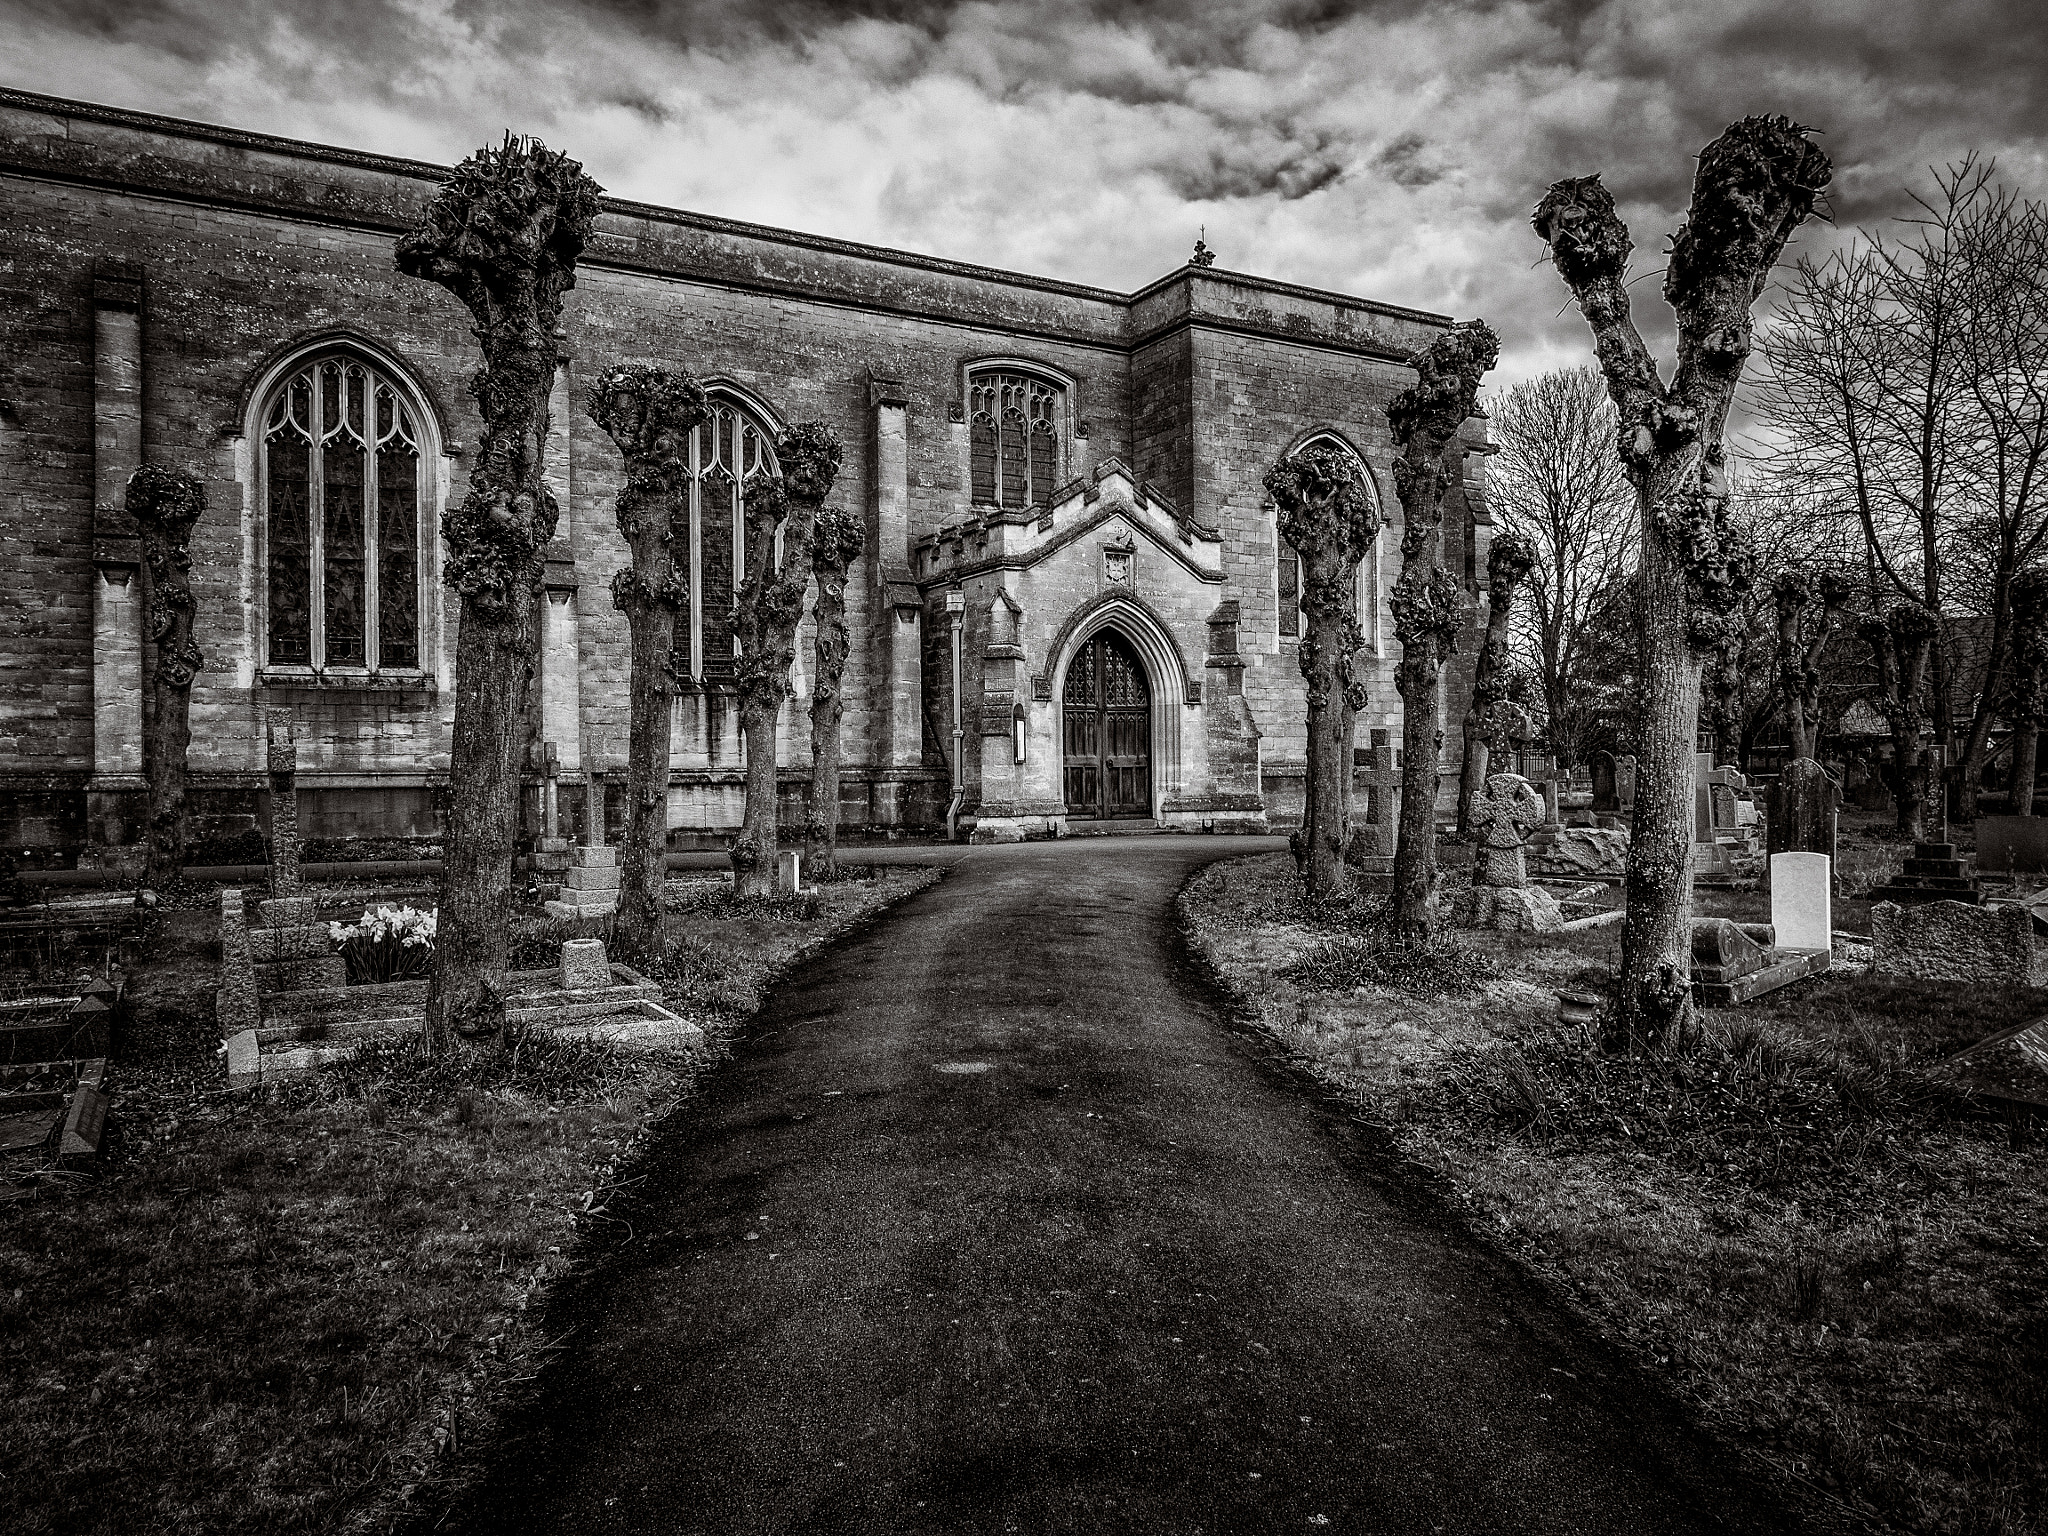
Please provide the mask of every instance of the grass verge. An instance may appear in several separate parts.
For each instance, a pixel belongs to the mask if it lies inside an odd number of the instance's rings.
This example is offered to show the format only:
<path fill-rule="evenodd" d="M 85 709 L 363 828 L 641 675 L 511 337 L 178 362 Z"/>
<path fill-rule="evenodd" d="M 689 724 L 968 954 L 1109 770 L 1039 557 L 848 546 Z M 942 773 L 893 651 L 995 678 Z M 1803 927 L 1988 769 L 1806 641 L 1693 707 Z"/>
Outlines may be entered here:
<path fill-rule="evenodd" d="M 1556 1020 L 1554 991 L 1607 973 L 1619 933 L 1467 936 L 1492 969 L 1465 993 L 1432 992 L 1395 973 L 1323 987 L 1332 923 L 1303 910 L 1285 854 L 1218 865 L 1190 882 L 1180 905 L 1186 931 L 1251 1017 L 1431 1174 L 1475 1229 L 1518 1256 L 1599 1329 L 1673 1384 L 1707 1419 L 1841 1505 L 1887 1529 L 1958 1536 L 2032 1536 L 2048 1527 L 2048 1143 L 2028 1123 L 1987 1116 L 1940 1058 L 2004 1026 L 2048 1013 L 2048 992 L 1971 990 L 1836 972 L 1709 1018 L 1710 1046 L 1682 1063 L 1609 1058 Z"/>
<path fill-rule="evenodd" d="M 0 1207 L 1 1528 L 11 1533 L 381 1531 L 441 1496 L 464 1443 L 489 1433 L 509 1396 L 554 1346 L 536 1331 L 546 1294 L 614 1222 L 610 1197 L 631 1184 L 635 1146 L 680 1105 L 775 978 L 839 934 L 939 877 L 936 870 L 873 870 L 827 886 L 813 908 L 783 904 L 721 912 L 711 878 L 675 881 L 670 953 L 691 957 L 660 975 L 669 1006 L 707 1026 L 712 1048 L 687 1056 L 643 1054 L 534 1034 L 468 1063 L 424 1059 L 407 1040 L 368 1045 L 327 1072 L 243 1096 L 221 1090 L 210 1004 L 219 942 L 203 911 L 173 913 L 156 932 L 118 1058 L 115 1112 L 96 1179 L 37 1181 Z"/>

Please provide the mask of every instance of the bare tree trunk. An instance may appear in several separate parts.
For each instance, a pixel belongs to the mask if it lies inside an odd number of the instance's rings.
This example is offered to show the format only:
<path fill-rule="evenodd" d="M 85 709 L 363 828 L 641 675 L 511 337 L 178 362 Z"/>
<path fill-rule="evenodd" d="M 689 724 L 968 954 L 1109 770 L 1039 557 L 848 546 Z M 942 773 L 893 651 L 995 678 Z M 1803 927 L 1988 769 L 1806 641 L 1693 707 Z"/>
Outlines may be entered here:
<path fill-rule="evenodd" d="M 1403 655 L 1396 674 L 1403 705 L 1402 796 L 1393 871 L 1392 928 L 1403 943 L 1424 943 L 1436 927 L 1435 809 L 1442 738 L 1441 668 L 1454 649 L 1461 619 L 1462 586 L 1442 565 L 1442 501 L 1460 467 L 1446 452 L 1462 424 L 1472 414 L 1480 381 L 1498 359 L 1498 338 L 1482 320 L 1452 327 L 1408 360 L 1418 370 L 1418 382 L 1394 396 L 1386 411 L 1400 454 L 1393 465 L 1396 486 L 1404 511 L 1403 568 L 1390 599 Z"/>
<path fill-rule="evenodd" d="M 144 883 L 156 887 L 178 877 L 185 862 L 189 823 L 187 804 L 190 688 L 203 659 L 193 635 L 196 606 L 189 579 L 191 531 L 207 505 L 204 487 L 195 477 L 146 465 L 130 475 L 125 501 L 141 537 L 140 592 L 144 617 L 143 696 L 144 757 L 149 796 Z"/>
<path fill-rule="evenodd" d="M 471 385 L 484 421 L 465 502 L 443 518 L 445 580 L 460 596 L 455 717 L 450 768 L 451 798 L 435 957 L 426 1017 L 428 1039 L 444 1049 L 453 1036 L 490 1036 L 502 1030 L 518 779 L 516 753 L 524 696 L 532 678 L 543 554 L 559 514 L 542 472 L 562 294 L 574 284 L 575 262 L 589 236 L 599 191 L 575 161 L 508 134 L 503 148 L 480 150 L 458 166 L 417 229 L 398 241 L 398 270 L 448 288 L 471 311 L 485 363 Z"/>
<path fill-rule="evenodd" d="M 836 846 L 840 812 L 841 723 L 844 706 L 842 684 L 850 647 L 845 618 L 845 595 L 848 567 L 861 551 L 865 536 L 864 519 L 840 508 L 822 508 L 817 517 L 812 564 L 818 591 L 814 609 L 814 674 L 811 707 L 812 774 L 806 808 L 806 864 L 825 879 L 836 873 Z"/>
<path fill-rule="evenodd" d="M 1515 674 L 1510 657 L 1510 627 L 1515 590 L 1535 564 L 1535 551 L 1527 539 L 1508 531 L 1494 537 L 1488 555 L 1488 620 L 1475 665 L 1471 696 L 1462 731 L 1462 756 L 1456 829 L 1463 835 L 1471 832 L 1470 808 L 1488 772 L 1489 749 L 1481 734 L 1487 708 L 1508 698 Z"/>
<path fill-rule="evenodd" d="M 2011 582 L 2010 595 L 2013 623 L 2011 678 L 2006 709 L 2014 724 L 2012 815 L 2032 815 L 2037 771 L 2039 725 L 2048 708 L 2048 568 L 2034 567 L 2019 573 Z"/>
<path fill-rule="evenodd" d="M 1940 626 L 1939 616 L 1917 603 L 1900 602 L 1884 614 L 1867 617 L 1859 628 L 1864 639 L 1872 648 L 1880 679 L 1880 690 L 1875 702 L 1890 728 L 1893 750 L 1892 777 L 1897 829 L 1919 842 L 1925 835 L 1929 767 L 1922 751 L 1922 738 L 1928 726 L 1927 686 L 1931 655 Z"/>
<path fill-rule="evenodd" d="M 616 573 L 612 588 L 614 605 L 628 617 L 631 659 L 626 823 L 621 850 L 620 892 L 615 934 L 622 953 L 649 958 L 660 953 L 663 886 L 666 872 L 669 753 L 673 695 L 675 624 L 688 588 L 676 559 L 675 538 L 687 536 L 690 432 L 709 416 L 705 391 L 686 371 L 628 364 L 608 371 L 590 387 L 587 414 L 609 434 L 625 460 L 628 479 L 618 495 L 617 520 L 630 552 L 632 565 Z"/>
<path fill-rule="evenodd" d="M 1532 220 L 1588 322 L 1619 418 L 1621 457 L 1637 489 L 1642 553 L 1638 597 L 1642 664 L 1637 779 L 1618 1003 L 1608 1040 L 1634 1049 L 1684 1050 L 1699 1037 L 1690 991 L 1693 770 L 1702 658 L 1720 647 L 1749 576 L 1747 553 L 1728 515 L 1723 433 L 1726 415 L 1752 344 L 1751 306 L 1794 229 L 1804 220 L 1831 173 L 1827 157 L 1784 117 L 1750 117 L 1730 127 L 1699 156 L 1688 220 L 1674 236 L 1663 291 L 1678 320 L 1677 367 L 1668 388 L 1633 322 L 1625 274 L 1633 240 L 1597 177 L 1560 181 L 1548 189 Z"/>
<path fill-rule="evenodd" d="M 1281 459 L 1266 473 L 1265 486 L 1279 508 L 1280 532 L 1302 563 L 1302 598 L 1307 621 L 1296 658 L 1307 686 L 1307 758 L 1303 825 L 1295 837 L 1296 860 L 1310 898 L 1338 895 L 1347 887 L 1344 860 L 1350 834 L 1348 811 L 1356 712 L 1367 701 L 1364 686 L 1353 678 L 1352 659 L 1362 642 L 1353 595 L 1353 576 L 1380 525 L 1379 512 L 1351 455 L 1313 444 Z"/>
<path fill-rule="evenodd" d="M 780 479 L 755 478 L 745 489 L 746 580 L 739 594 L 735 630 L 739 653 L 735 659 L 741 723 L 747 751 L 746 796 L 742 830 L 731 852 L 736 891 L 743 896 L 773 894 L 778 837 L 776 722 L 789 693 L 789 675 L 811 562 L 818 513 L 838 471 L 841 451 L 837 436 L 823 424 L 805 423 L 791 428 L 776 444 Z M 776 558 L 777 528 L 782 534 L 781 561 Z"/>
<path fill-rule="evenodd" d="M 1817 582 L 1804 571 L 1783 571 L 1773 585 L 1780 680 L 1794 760 L 1817 757 L 1822 679 L 1820 667 L 1828 645 L 1839 626 L 1841 611 L 1854 590 L 1852 580 L 1836 572 L 1824 572 Z M 1802 627 L 1817 597 L 1821 607 L 1809 633 L 1802 635 Z"/>

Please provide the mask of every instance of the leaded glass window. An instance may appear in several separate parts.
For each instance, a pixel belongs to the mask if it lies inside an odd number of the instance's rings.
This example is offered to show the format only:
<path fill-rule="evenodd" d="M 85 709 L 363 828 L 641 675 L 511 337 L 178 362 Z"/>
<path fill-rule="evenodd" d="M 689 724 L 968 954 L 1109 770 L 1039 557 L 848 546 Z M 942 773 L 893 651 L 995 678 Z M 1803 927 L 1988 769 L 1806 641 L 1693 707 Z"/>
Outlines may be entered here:
<path fill-rule="evenodd" d="M 1381 644 L 1381 537 L 1376 533 L 1369 551 L 1353 572 L 1353 591 L 1363 642 L 1367 648 L 1377 651 Z M 1281 637 L 1300 637 L 1306 630 L 1301 558 L 1281 536 L 1277 566 L 1278 630 Z M 1325 433 L 1302 445 L 1332 448 L 1356 459 L 1350 445 Z M 1359 464 L 1369 495 L 1375 496 L 1371 475 Z"/>
<path fill-rule="evenodd" d="M 714 395 L 710 419 L 693 430 L 691 439 L 690 534 L 688 545 L 687 595 L 677 621 L 674 648 L 678 671 L 689 678 L 718 684 L 733 678 L 733 619 L 745 569 L 745 481 L 755 473 L 775 473 L 771 431 L 736 402 Z"/>
<path fill-rule="evenodd" d="M 423 484 L 419 421 L 405 396 L 379 371 L 349 356 L 331 356 L 307 365 L 276 388 L 263 418 L 261 479 L 266 518 L 267 661 L 278 666 L 415 669 L 420 665 L 420 592 Z"/>
<path fill-rule="evenodd" d="M 1060 391 L 1058 387 L 1030 375 L 989 372 L 971 376 L 969 390 L 971 492 L 974 505 L 1007 509 L 1027 509 L 1046 505 L 1058 484 Z"/>

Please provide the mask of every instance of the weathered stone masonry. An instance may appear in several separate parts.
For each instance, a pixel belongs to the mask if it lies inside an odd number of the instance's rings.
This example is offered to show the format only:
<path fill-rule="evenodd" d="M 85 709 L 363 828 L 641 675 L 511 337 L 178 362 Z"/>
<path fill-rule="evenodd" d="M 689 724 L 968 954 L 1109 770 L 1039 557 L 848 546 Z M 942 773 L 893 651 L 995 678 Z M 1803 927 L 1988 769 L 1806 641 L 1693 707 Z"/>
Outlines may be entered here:
<path fill-rule="evenodd" d="M 549 563 L 530 739 L 557 746 L 565 791 L 624 762 L 629 649 L 609 584 L 628 556 L 610 513 L 622 465 L 579 403 L 594 371 L 623 360 L 682 364 L 765 438 L 792 420 L 826 421 L 846 447 L 835 499 L 867 517 L 868 542 L 849 577 L 843 812 L 850 825 L 884 829 L 935 825 L 952 795 L 953 650 L 947 592 L 960 592 L 963 820 L 1004 836 L 1063 819 L 1063 678 L 1089 637 L 1113 630 L 1140 660 L 1150 700 L 1150 812 L 1160 820 L 1283 825 L 1299 812 L 1303 688 L 1280 611 L 1280 546 L 1260 478 L 1278 454 L 1320 434 L 1356 450 L 1390 519 L 1381 550 L 1399 546 L 1384 403 L 1413 376 L 1401 361 L 1447 318 L 1189 265 L 1132 296 L 609 199 L 565 314 L 548 469 L 564 513 Z M 466 387 L 477 356 L 459 305 L 393 270 L 392 245 L 436 190 L 443 168 L 0 90 L 0 844 L 50 855 L 137 842 L 142 812 L 136 545 L 119 489 L 143 460 L 198 474 L 210 508 L 192 536 L 198 641 L 209 661 L 192 691 L 192 802 L 199 836 L 253 825 L 266 782 L 265 709 L 291 712 L 306 836 L 429 835 L 447 766 L 456 608 L 439 581 L 437 516 L 463 484 L 479 423 Z M 419 421 L 418 666 L 277 665 L 269 652 L 271 532 L 261 493 L 267 408 L 288 378 L 331 357 L 387 379 Z M 669 819 L 678 836 L 737 827 L 744 781 L 736 717 L 714 642 L 677 700 Z M 1049 458 L 1023 508 L 976 496 L 972 378 L 991 369 L 1053 390 Z M 1392 631 L 1383 606 L 1398 558 L 1361 572 L 1371 697 L 1359 730 L 1399 732 Z M 1477 451 L 1446 509 L 1447 562 L 1477 601 L 1487 532 Z M 808 633 L 783 726 L 789 816 L 795 824 L 807 752 Z M 695 604 L 717 604 L 721 482 L 708 467 Z M 1449 720 L 1462 719 L 1471 640 L 1448 668 Z"/>

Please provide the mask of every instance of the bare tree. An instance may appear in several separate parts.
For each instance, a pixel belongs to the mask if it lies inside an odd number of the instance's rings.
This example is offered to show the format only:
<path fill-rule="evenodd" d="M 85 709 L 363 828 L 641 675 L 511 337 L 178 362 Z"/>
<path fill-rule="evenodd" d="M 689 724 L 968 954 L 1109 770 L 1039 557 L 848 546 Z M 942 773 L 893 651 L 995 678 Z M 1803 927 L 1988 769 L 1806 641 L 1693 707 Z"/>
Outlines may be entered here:
<path fill-rule="evenodd" d="M 1541 687 L 1549 744 L 1562 766 L 1583 762 L 1593 705 L 1585 672 L 1590 629 L 1615 584 L 1624 579 L 1634 558 L 1635 495 L 1615 451 L 1616 417 L 1598 368 L 1587 365 L 1544 373 L 1490 399 L 1491 429 L 1498 450 L 1488 465 L 1488 500 L 1503 525 L 1528 540 L 1534 552 L 1522 644 Z"/>
<path fill-rule="evenodd" d="M 676 559 L 675 537 L 687 537 L 691 431 L 710 415 L 705 390 L 687 371 L 647 365 L 622 365 L 606 371 L 588 390 L 586 412 L 610 437 L 624 458 L 627 478 L 617 498 L 617 523 L 627 543 L 632 563 L 616 572 L 612 585 L 613 605 L 628 617 L 630 653 L 627 816 L 620 858 L 621 882 L 615 933 L 623 952 L 647 957 L 658 953 L 666 862 L 670 730 L 675 678 L 674 627 L 688 593 L 685 572 Z"/>
<path fill-rule="evenodd" d="M 1973 815 L 2011 650 L 2010 583 L 2048 541 L 2048 214 L 1996 184 L 1993 165 L 1970 157 L 1935 174 L 1935 188 L 1897 235 L 1869 234 L 1823 263 L 1802 262 L 1765 344 L 1768 366 L 1757 402 L 1760 417 L 1784 443 L 1788 470 L 1836 499 L 1861 532 L 1868 602 L 1875 611 L 1906 602 L 1938 616 L 1927 704 L 1936 737 L 1950 746 L 1960 815 Z M 1990 621 L 1982 676 L 1960 678 L 1949 618 L 1966 610 Z M 1954 718 L 1953 703 L 1975 697 L 1967 721 Z"/>
<path fill-rule="evenodd" d="M 1265 475 L 1264 485 L 1278 507 L 1280 533 L 1301 560 L 1303 606 L 1307 621 L 1296 659 L 1307 685 L 1307 758 L 1303 819 L 1294 839 L 1295 856 L 1310 897 L 1335 895 L 1345 887 L 1344 857 L 1349 838 L 1349 791 L 1356 711 L 1367 701 L 1364 685 L 1353 677 L 1352 660 L 1363 641 L 1353 596 L 1354 571 L 1378 532 L 1381 516 L 1352 455 L 1313 443 L 1280 459 Z"/>
<path fill-rule="evenodd" d="M 1633 241 L 1598 176 L 1556 182 L 1539 203 L 1532 221 L 1587 320 L 1618 416 L 1621 458 L 1637 494 L 1641 556 L 1638 585 L 1642 685 L 1637 733 L 1638 776 L 1627 877 L 1620 994 L 1610 1039 L 1617 1044 L 1673 1051 L 1690 1048 L 1700 1033 L 1690 990 L 1694 759 L 1702 660 L 1722 642 L 1727 615 L 1749 579 L 1746 557 L 1728 517 L 1723 427 L 1751 345 L 1751 308 L 1794 229 L 1805 219 L 1832 172 L 1826 156 L 1785 117 L 1751 117 L 1733 125 L 1700 154 L 1687 219 L 1673 237 L 1663 291 L 1677 318 L 1677 366 L 1668 387 L 1633 322 L 1625 274 Z"/>
<path fill-rule="evenodd" d="M 739 593 L 734 628 L 738 651 L 735 667 L 741 723 L 747 755 L 743 829 L 730 854 L 740 895 L 765 895 L 774 892 L 778 837 L 778 716 L 790 692 L 789 677 L 810 569 L 818 510 L 830 491 L 841 461 L 841 445 L 834 431 L 819 423 L 800 423 L 781 435 L 775 447 L 780 475 L 755 477 L 746 488 L 745 580 Z"/>
<path fill-rule="evenodd" d="M 1512 624 L 1515 593 L 1534 565 L 1535 551 L 1528 540 L 1511 529 L 1495 535 L 1488 552 L 1488 619 L 1474 669 L 1471 695 L 1464 723 L 1457 826 L 1460 833 L 1469 833 L 1471 805 L 1489 771 L 1489 753 L 1482 725 L 1491 707 L 1510 698 L 1520 680 L 1512 658 Z"/>
<path fill-rule="evenodd" d="M 864 547 L 865 523 L 859 514 L 835 507 L 825 507 L 817 515 L 812 564 L 818 591 L 814 606 L 814 673 L 811 706 L 812 775 L 806 810 L 806 862 L 823 876 L 830 876 L 836 869 L 836 844 L 839 826 L 841 723 L 844 707 L 842 684 L 850 647 L 845 617 L 845 593 L 848 569 Z"/>
<path fill-rule="evenodd" d="M 2013 620 L 2013 661 L 2005 709 L 2013 735 L 2012 815 L 2034 815 L 2034 796 L 2038 767 L 2038 737 L 2043 720 L 2048 717 L 2048 568 L 2034 566 L 2018 574 L 2010 585 Z"/>
<path fill-rule="evenodd" d="M 1408 359 L 1419 379 L 1391 400 L 1385 410 L 1400 453 L 1392 468 L 1403 511 L 1402 570 L 1389 599 L 1403 655 L 1395 675 L 1403 704 L 1402 792 L 1393 874 L 1391 926 L 1404 943 L 1422 943 L 1435 928 L 1435 811 L 1441 744 L 1441 670 L 1455 645 L 1462 618 L 1462 585 L 1442 565 L 1442 500 L 1461 467 L 1447 452 L 1464 421 L 1472 417 L 1481 380 L 1498 359 L 1499 339 L 1482 320 L 1454 326 Z"/>
<path fill-rule="evenodd" d="M 1929 698 L 1932 653 L 1941 626 L 1938 614 L 1918 603 L 1902 600 L 1882 614 L 1867 616 L 1858 626 L 1859 635 L 1871 648 L 1880 680 L 1873 702 L 1888 724 L 1892 738 L 1892 776 L 1898 828 L 1916 840 L 1924 839 L 1926 805 L 1932 770 L 1923 741 L 1931 725 Z"/>
<path fill-rule="evenodd" d="M 1856 590 L 1854 581 L 1839 571 L 1823 571 L 1817 575 L 1802 569 L 1782 570 L 1772 584 L 1778 682 L 1794 759 L 1816 758 L 1821 717 L 1822 664 L 1828 645 L 1839 629 L 1845 606 Z"/>
<path fill-rule="evenodd" d="M 578 163 L 531 140 L 507 136 L 502 148 L 480 150 L 459 164 L 417 228 L 397 242 L 398 270 L 445 287 L 469 308 L 485 361 L 471 386 L 483 419 L 465 502 L 443 517 L 444 577 L 460 596 L 456 703 L 450 770 L 451 796 L 435 958 L 426 1017 L 428 1038 L 444 1047 L 452 1035 L 487 1036 L 502 1029 L 517 784 L 515 750 L 523 702 L 532 677 L 543 552 L 557 525 L 558 509 L 544 479 L 543 452 L 549 429 L 548 398 L 558 360 L 556 338 L 563 293 L 574 285 L 576 262 L 589 237 L 600 190 Z"/>
<path fill-rule="evenodd" d="M 191 532 L 207 506 L 204 487 L 194 476 L 145 464 L 134 471 L 126 486 L 126 505 L 137 526 L 141 541 L 140 593 L 145 621 L 142 704 L 144 757 L 148 797 L 145 884 L 160 885 L 180 874 L 185 862 L 189 823 L 187 799 L 191 685 L 204 660 L 193 636 L 196 605 L 189 577 Z"/>

